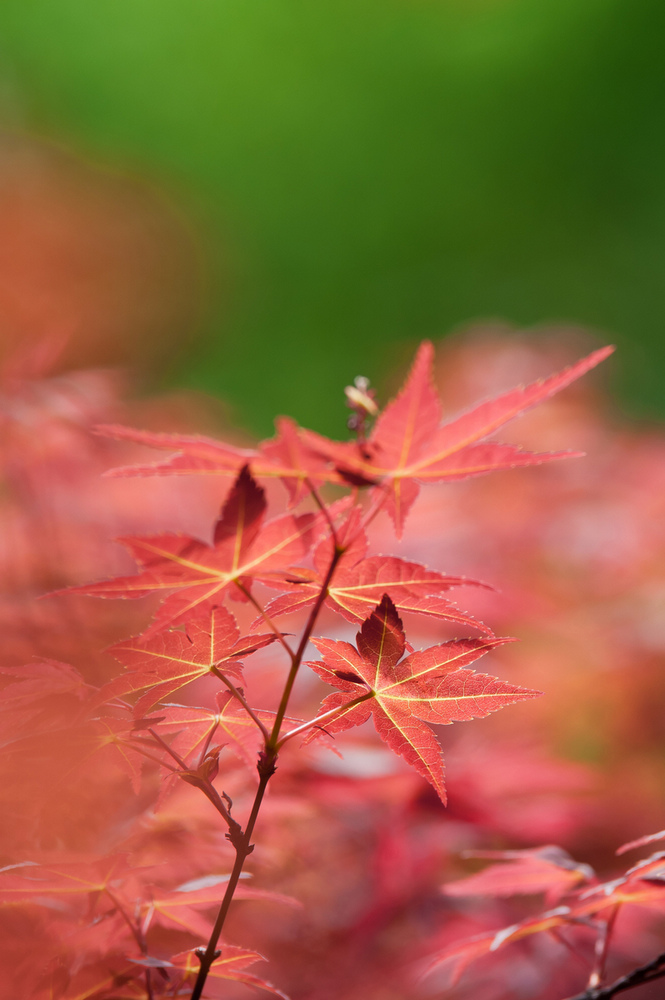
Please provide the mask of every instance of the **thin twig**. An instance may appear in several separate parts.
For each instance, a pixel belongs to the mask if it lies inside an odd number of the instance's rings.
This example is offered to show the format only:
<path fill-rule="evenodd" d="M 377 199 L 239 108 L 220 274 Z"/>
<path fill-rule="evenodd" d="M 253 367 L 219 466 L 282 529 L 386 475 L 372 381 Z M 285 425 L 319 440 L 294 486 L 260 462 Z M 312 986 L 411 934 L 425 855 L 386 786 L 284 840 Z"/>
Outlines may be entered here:
<path fill-rule="evenodd" d="M 236 578 L 233 582 L 247 599 L 255 608 L 279 641 L 293 662 L 295 654 L 281 632 L 272 620 L 267 614 L 248 588 Z"/>
<path fill-rule="evenodd" d="M 315 502 L 323 514 L 329 526 L 333 543 L 336 549 L 338 546 L 338 538 L 335 526 L 328 509 L 322 500 L 316 488 L 310 479 L 306 476 L 305 482 L 309 489 Z"/>
<path fill-rule="evenodd" d="M 594 967 L 589 978 L 587 989 L 595 989 L 601 984 L 605 978 L 606 965 L 610 941 L 615 921 L 619 911 L 620 903 L 612 908 L 608 917 L 600 925 L 595 947 L 595 958 Z"/>
<path fill-rule="evenodd" d="M 150 733 L 158 743 L 179 765 L 179 769 L 170 768 L 174 773 L 178 774 L 188 783 L 197 787 L 202 791 L 224 819 L 228 826 L 232 837 L 237 837 L 241 829 L 239 825 L 231 816 L 218 793 L 210 781 L 202 777 L 189 768 L 183 759 L 169 747 L 167 743 L 153 730 L 149 729 Z"/>
<path fill-rule="evenodd" d="M 608 985 L 590 989 L 567 999 L 570 1000 L 609 1000 L 617 994 L 659 979 L 665 977 L 665 951 L 645 965 L 637 968 Z"/>
<path fill-rule="evenodd" d="M 288 705 L 289 700 L 302 659 L 305 650 L 328 592 L 328 588 L 344 550 L 335 547 L 330 564 L 323 581 L 318 595 L 309 615 L 288 676 L 267 746 L 268 749 L 275 749 L 278 743 L 280 730 Z"/>
<path fill-rule="evenodd" d="M 291 738 L 308 729 L 318 725 L 322 722 L 333 717 L 374 697 L 374 691 L 367 691 L 362 695 L 343 705 L 334 708 L 286 733 L 278 742 L 276 749 L 280 750 L 285 743 Z"/>
<path fill-rule="evenodd" d="M 246 859 L 253 849 L 250 842 L 268 781 L 274 772 L 275 755 L 269 758 L 265 755 L 260 761 L 260 779 L 251 813 L 243 834 L 234 845 L 236 849 L 236 858 L 219 912 L 205 952 L 199 955 L 200 966 L 197 978 L 191 996 L 191 1000 L 200 1000 L 209 971 L 217 955 L 217 944 Z"/>
<path fill-rule="evenodd" d="M 146 945 L 144 940 L 136 927 L 120 902 L 110 890 L 105 885 L 104 891 L 127 924 L 136 942 L 141 953 L 146 955 Z"/>
<path fill-rule="evenodd" d="M 266 741 L 268 740 L 270 735 L 267 728 L 252 709 L 240 691 L 215 665 L 210 669 L 228 688 L 261 731 Z"/>
<path fill-rule="evenodd" d="M 157 763 L 161 766 L 166 768 L 173 773 L 179 773 L 179 769 L 174 767 L 155 756 L 133 742 L 131 745 L 133 749 L 140 753 L 147 758 Z M 134 741 L 142 739 L 139 737 L 134 737 Z"/>
<path fill-rule="evenodd" d="M 181 769 L 188 770 L 187 765 L 184 761 L 151 727 L 148 731 L 162 748 L 174 759 Z"/>
<path fill-rule="evenodd" d="M 120 902 L 109 889 L 105 886 L 104 891 L 123 918 L 127 924 L 133 936 L 142 955 L 147 955 L 147 945 L 144 937 L 138 927 L 136 927 Z M 152 987 L 152 978 L 150 968 L 146 967 L 144 970 L 146 987 L 147 1000 L 154 1000 L 154 993 Z"/>
<path fill-rule="evenodd" d="M 209 971 L 218 954 L 217 945 L 246 859 L 253 849 L 251 838 L 268 783 L 276 768 L 279 734 L 286 712 L 292 689 L 306 648 L 327 594 L 328 587 L 344 550 L 335 545 L 333 555 L 318 595 L 309 615 L 297 649 L 294 653 L 290 653 L 292 660 L 291 666 L 280 701 L 272 731 L 266 741 L 265 750 L 260 753 L 258 765 L 259 783 L 250 815 L 244 831 L 236 836 L 232 830 L 229 836 L 236 851 L 236 859 L 216 921 L 205 951 L 197 952 L 201 964 L 190 1000 L 200 1000 Z"/>

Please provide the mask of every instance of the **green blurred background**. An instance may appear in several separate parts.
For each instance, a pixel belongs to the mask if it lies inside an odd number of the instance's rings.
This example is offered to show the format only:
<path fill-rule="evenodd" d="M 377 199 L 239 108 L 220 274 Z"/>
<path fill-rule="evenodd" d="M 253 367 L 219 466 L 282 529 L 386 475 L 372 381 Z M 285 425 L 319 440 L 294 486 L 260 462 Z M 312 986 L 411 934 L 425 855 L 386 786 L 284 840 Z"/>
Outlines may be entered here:
<path fill-rule="evenodd" d="M 209 292 L 194 341 L 172 353 L 161 380 L 207 390 L 227 399 L 238 422 L 266 434 L 275 413 L 286 412 L 326 433 L 344 432 L 340 390 L 358 372 L 379 379 L 424 336 L 437 337 L 472 320 L 496 317 L 521 326 L 564 320 L 592 327 L 621 346 L 616 379 L 624 409 L 638 416 L 665 417 L 662 383 L 665 246 L 665 7 L 660 0 L 62 0 L 2 0 L 0 7 L 1 103 L 6 133 L 34 133 L 64 144 L 92 161 L 146 179 L 176 202 L 199 235 L 207 261 Z"/>

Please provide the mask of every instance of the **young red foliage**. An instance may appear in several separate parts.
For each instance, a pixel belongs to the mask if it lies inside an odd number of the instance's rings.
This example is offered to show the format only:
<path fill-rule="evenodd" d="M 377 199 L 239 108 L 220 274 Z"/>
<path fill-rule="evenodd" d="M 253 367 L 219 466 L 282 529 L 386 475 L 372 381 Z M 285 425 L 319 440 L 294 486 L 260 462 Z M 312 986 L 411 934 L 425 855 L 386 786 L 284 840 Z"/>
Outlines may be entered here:
<path fill-rule="evenodd" d="M 534 849 L 518 851 L 489 851 L 471 852 L 471 856 L 487 858 L 500 858 L 504 863 L 489 866 L 482 871 L 444 886 L 443 891 L 446 895 L 462 897 L 468 895 L 509 896 L 519 894 L 532 894 L 545 893 L 548 904 L 553 904 L 579 883 L 596 879 L 593 871 L 589 866 L 575 862 L 566 851 L 555 845 L 550 845 Z"/>
<path fill-rule="evenodd" d="M 141 538 L 126 538 L 122 540 L 143 570 L 137 575 L 74 588 L 70 592 L 102 597 L 138 598 L 155 592 L 176 591 L 162 602 L 151 632 L 188 620 L 195 612 L 216 605 L 230 589 L 235 599 L 242 598 L 254 579 L 288 566 L 293 560 L 306 554 L 310 546 L 314 516 L 310 514 L 296 516 L 288 515 L 263 523 L 266 507 L 264 492 L 253 480 L 247 468 L 243 466 L 226 501 L 214 529 L 212 546 L 187 536 L 169 535 Z"/>
<path fill-rule="evenodd" d="M 233 615 L 225 607 L 213 606 L 197 610 L 187 618 L 186 631 L 164 630 L 155 635 L 141 636 L 114 645 L 109 651 L 127 668 L 127 672 L 118 676 L 101 690 L 100 697 L 107 701 L 146 691 L 136 704 L 136 713 L 140 716 L 184 686 L 207 675 L 219 676 L 220 671 L 242 684 L 242 658 L 274 642 L 277 637 L 272 633 L 241 638 Z"/>
<path fill-rule="evenodd" d="M 208 746 L 213 738 L 220 742 L 253 771 L 261 740 L 261 733 L 256 724 L 228 689 L 216 694 L 217 708 L 213 709 L 188 705 L 162 703 L 159 708 L 160 717 L 153 725 L 161 737 L 169 741 L 169 746 L 185 759 L 190 760 Z M 274 721 L 274 712 L 254 709 L 256 716 L 268 728 Z"/>
<path fill-rule="evenodd" d="M 290 495 L 291 505 L 295 505 L 307 495 L 312 485 L 344 482 L 339 474 L 330 468 L 327 461 L 305 443 L 295 422 L 282 416 L 276 420 L 277 436 L 261 444 L 259 450 L 239 449 L 200 435 L 190 436 L 148 432 L 115 425 L 98 425 L 96 431 L 101 435 L 167 450 L 177 449 L 177 453 L 165 461 L 114 469 L 108 474 L 115 477 L 188 474 L 197 473 L 234 478 L 243 466 L 250 465 L 255 478 L 268 479 L 280 478 Z"/>
<path fill-rule="evenodd" d="M 368 545 L 367 539 L 357 514 L 360 508 L 352 509 L 337 539 L 346 546 L 339 560 L 334 577 L 326 589 L 325 604 L 353 623 L 361 622 L 381 600 L 384 593 L 388 593 L 398 611 L 429 615 L 438 619 L 472 627 L 491 635 L 492 630 L 439 595 L 454 587 L 464 585 L 487 586 L 476 581 L 435 572 L 417 563 L 390 556 L 366 556 Z M 331 558 L 331 537 L 326 537 L 315 547 L 313 555 L 314 570 L 295 566 L 273 584 L 288 592 L 270 602 L 264 611 L 273 618 L 310 607 L 318 598 Z M 350 538 L 347 542 L 343 533 L 345 527 Z M 253 625 L 261 623 L 259 617 Z"/>
<path fill-rule="evenodd" d="M 516 701 L 536 697 L 540 694 L 467 669 L 467 665 L 493 648 L 510 640 L 493 638 L 456 640 L 413 653 L 402 660 L 405 649 L 405 635 L 395 605 L 385 593 L 381 602 L 363 624 L 356 637 L 357 649 L 345 642 L 322 638 L 313 640 L 323 659 L 307 664 L 326 681 L 342 690 L 324 699 L 319 715 L 331 715 L 321 722 L 327 734 L 340 732 L 364 723 L 372 716 L 378 733 L 387 745 L 411 764 L 431 783 L 445 804 L 446 797 L 441 747 L 427 723 L 447 724 L 482 717 Z"/>
<path fill-rule="evenodd" d="M 593 997 L 592 988 L 599 988 L 611 935 L 619 911 L 637 905 L 651 910 L 653 921 L 660 919 L 665 905 L 665 853 L 659 853 L 639 863 L 617 879 L 599 884 L 589 866 L 577 863 L 564 851 L 552 845 L 530 851 L 516 852 L 499 852 L 508 858 L 518 854 L 519 860 L 501 865 L 493 865 L 481 872 L 443 887 L 444 894 L 455 896 L 481 894 L 491 896 L 545 892 L 551 901 L 561 900 L 560 905 L 489 934 L 453 943 L 431 958 L 424 971 L 425 977 L 447 965 L 451 971 L 452 981 L 456 982 L 470 963 L 507 945 L 544 932 L 554 933 L 562 945 L 570 944 L 569 937 L 559 938 L 560 933 L 591 927 L 597 931 L 596 957 L 597 969 L 590 977 L 588 995 Z"/>
<path fill-rule="evenodd" d="M 537 464 L 557 458 L 568 457 L 574 453 L 529 454 L 512 445 L 481 442 L 514 417 L 558 392 L 606 358 L 613 351 L 611 347 L 602 348 L 557 375 L 511 391 L 474 408 L 469 412 L 441 426 L 441 406 L 432 381 L 433 345 L 425 341 L 420 348 L 403 389 L 379 416 L 368 440 L 361 443 L 333 443 L 310 432 L 305 432 L 305 439 L 312 448 L 331 460 L 340 474 L 352 483 L 372 484 L 386 494 L 386 506 L 393 519 L 398 536 L 402 533 L 406 517 L 419 492 L 419 483 L 449 481 L 478 475 L 497 470 Z"/>
<path fill-rule="evenodd" d="M 190 435 L 161 435 L 106 426 L 120 440 L 180 450 L 178 455 L 154 466 L 118 470 L 118 476 L 193 472 L 233 480 L 209 544 L 197 539 L 198 525 L 183 532 L 133 533 L 125 540 L 139 567 L 138 574 L 73 588 L 73 593 L 112 597 L 163 596 L 154 623 L 141 634 L 114 644 L 110 651 L 126 669 L 98 688 L 61 663 L 45 663 L 5 674 L 4 797 L 25 781 L 30 800 L 20 822 L 59 844 L 64 830 L 53 803 L 77 785 L 86 792 L 85 806 L 104 815 L 93 831 L 78 834 L 91 850 L 56 865 L 33 845 L 34 864 L 0 873 L 0 897 L 35 923 L 42 969 L 11 971 L 6 993 L 72 1000 L 222 996 L 226 980 L 285 996 L 279 989 L 243 970 L 260 954 L 219 942 L 232 898 L 282 905 L 293 900 L 268 888 L 248 889 L 237 881 L 251 852 L 256 818 L 269 829 L 304 819 L 303 839 L 271 838 L 268 870 L 282 858 L 302 858 L 295 895 L 314 900 L 310 919 L 321 922 L 316 971 L 294 956 L 290 974 L 297 996 L 400 997 L 406 948 L 393 958 L 384 946 L 420 926 L 421 895 L 432 885 L 455 830 L 469 824 L 462 805 L 452 825 L 443 823 L 418 774 L 446 801 L 441 747 L 431 726 L 482 717 L 516 701 L 535 697 L 535 691 L 468 669 L 479 657 L 507 642 L 444 596 L 453 587 L 477 582 L 437 572 L 416 561 L 372 552 L 365 532 L 382 506 L 390 513 L 399 535 L 422 482 L 444 481 L 560 457 L 564 452 L 541 455 L 482 441 L 510 418 L 569 384 L 610 352 L 598 351 L 555 377 L 506 393 L 441 426 L 441 407 L 431 379 L 432 346 L 423 343 L 404 388 L 365 436 L 365 422 L 375 411 L 369 389 L 355 442 L 330 442 L 282 418 L 277 438 L 247 450 Z M 502 865 L 458 883 L 447 896 L 491 890 L 502 901 L 509 891 L 563 893 L 570 904 L 448 953 L 456 959 L 498 949 L 510 940 L 612 913 L 626 902 L 657 902 L 663 865 L 659 856 L 622 880 L 588 892 L 576 889 L 586 869 L 551 848 L 512 854 Z M 412 764 L 416 775 L 388 770 L 366 780 L 317 768 L 316 745 L 303 754 L 281 752 L 290 737 L 304 733 L 306 745 L 353 728 L 371 717 L 385 747 Z M 306 664 L 337 691 L 325 698 L 319 714 L 300 723 L 286 713 L 310 638 L 324 658 Z M 272 516 L 259 479 L 282 479 L 290 504 L 316 504 L 316 512 Z M 360 626 L 355 645 L 319 634 L 319 613 L 324 606 Z M 268 938 L 277 954 L 286 948 L 276 929 L 291 918 L 253 923 L 233 908 L 230 927 Z M 416 613 L 432 646 L 413 652 L 399 615 Z M 273 618 L 304 609 L 306 614 L 293 647 Z M 195 695 L 209 705 L 171 704 L 173 693 L 204 678 Z M 251 602 L 260 613 L 252 627 L 241 602 L 235 619 L 223 604 L 229 599 Z M 443 622 L 482 634 L 440 642 Z M 350 496 L 329 504 L 325 485 L 351 485 Z M 257 583 L 281 592 L 264 610 L 257 599 Z M 364 827 L 372 832 L 363 856 L 348 847 Z M 251 654 L 272 647 L 252 671 L 241 662 Z M 358 486 L 372 487 L 373 504 L 358 503 Z M 346 938 L 339 954 L 331 928 L 344 925 Z M 49 786 L 41 816 L 35 799 L 40 783 Z M 275 795 L 262 800 L 280 757 Z M 486 819 L 477 828 L 500 832 L 500 822 Z M 128 778 L 139 795 L 133 806 L 126 795 Z M 241 636 L 261 621 L 270 632 Z M 341 832 L 333 848 L 328 832 L 335 824 Z M 409 823 L 418 814 L 421 826 L 412 834 Z M 122 860 L 108 862 L 110 846 Z M 377 948 L 377 927 L 387 935 Z"/>
<path fill-rule="evenodd" d="M 209 975 L 216 993 L 209 995 L 222 996 L 218 991 L 221 980 L 230 980 L 260 989 L 284 1000 L 290 1000 L 286 995 L 266 980 L 244 971 L 246 967 L 264 958 L 261 954 L 232 946 L 225 945 L 221 956 L 213 962 Z M 199 958 L 192 952 L 186 952 L 180 955 L 174 956 L 172 964 L 175 969 L 181 970 L 180 988 L 194 985 L 199 968 Z"/>
<path fill-rule="evenodd" d="M 498 470 L 537 464 L 580 453 L 567 452 L 535 454 L 521 451 L 517 446 L 494 443 L 480 443 L 513 418 L 565 388 L 609 356 L 615 348 L 604 347 L 554 376 L 509 391 L 442 425 L 442 407 L 432 381 L 433 345 L 426 341 L 420 346 L 405 385 L 396 398 L 381 412 L 367 441 L 334 442 L 308 430 L 298 431 L 291 421 L 280 424 L 277 442 L 262 445 L 263 453 L 280 458 L 282 466 L 266 465 L 258 454 L 241 453 L 209 439 L 159 435 L 110 425 L 98 429 L 105 434 L 162 448 L 179 448 L 178 454 L 162 463 L 118 470 L 121 475 L 210 472 L 215 471 L 228 476 L 240 468 L 241 461 L 249 461 L 256 476 L 278 476 L 287 483 L 293 499 L 302 497 L 302 483 L 325 481 L 374 486 L 394 522 L 398 537 L 402 533 L 406 516 L 419 493 L 419 483 L 457 480 Z M 322 460 L 331 463 L 325 472 Z"/>

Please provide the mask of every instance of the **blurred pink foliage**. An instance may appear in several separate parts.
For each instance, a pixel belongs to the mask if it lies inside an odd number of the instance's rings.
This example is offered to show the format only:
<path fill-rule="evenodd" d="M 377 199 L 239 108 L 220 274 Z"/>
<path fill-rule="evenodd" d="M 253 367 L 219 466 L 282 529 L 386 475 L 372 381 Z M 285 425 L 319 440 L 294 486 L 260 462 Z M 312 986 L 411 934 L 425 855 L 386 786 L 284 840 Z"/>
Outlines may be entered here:
<path fill-rule="evenodd" d="M 442 892 L 442 886 L 480 870 L 484 863 L 460 857 L 464 851 L 520 849 L 556 843 L 604 876 L 619 870 L 612 853 L 620 843 L 663 827 L 665 671 L 665 436 L 659 429 L 623 425 L 593 375 L 521 418 L 514 439 L 537 450 L 582 449 L 588 457 L 431 487 L 419 495 L 397 550 L 388 517 L 377 518 L 370 555 L 390 552 L 499 589 L 464 588 L 464 606 L 499 633 L 522 640 L 489 654 L 503 679 L 545 692 L 545 697 L 464 727 L 440 727 L 447 763 L 448 809 L 442 808 L 432 788 L 365 728 L 335 739 L 341 758 L 322 745 L 284 752 L 257 834 L 251 885 L 295 897 L 304 907 L 248 900 L 233 908 L 227 939 L 247 942 L 270 959 L 270 979 L 295 1000 L 400 1000 L 417 995 L 409 977 L 429 957 L 473 935 L 487 935 L 539 912 L 546 899 Z M 206 538 L 221 496 L 215 477 L 102 479 L 109 468 L 155 458 L 151 449 L 94 435 L 98 423 L 140 423 L 154 428 L 209 432 L 217 416 L 206 403 L 181 397 L 128 405 L 121 377 L 100 370 L 50 375 L 33 350 L 8 361 L 0 394 L 0 511 L 5 529 L 1 546 L 0 644 L 4 664 L 11 668 L 43 656 L 75 664 L 89 683 L 100 684 L 118 668 L 101 648 L 143 628 L 154 605 L 143 602 L 96 602 L 74 594 L 35 600 L 47 591 L 131 570 L 131 561 L 110 538 L 169 528 Z M 150 866 L 156 896 L 188 880 L 229 869 L 232 853 L 207 802 L 182 782 L 153 809 L 159 793 L 154 769 L 145 768 L 137 799 L 112 755 L 82 762 L 74 712 L 83 692 L 62 673 L 61 692 L 39 708 L 59 735 L 56 744 L 6 739 L 0 756 L 2 823 L 0 841 L 5 865 L 131 852 L 133 869 L 116 883 L 126 888 L 139 866 Z M 132 997 L 118 977 L 105 993 L 85 991 L 111 950 L 118 913 L 101 919 L 85 943 L 53 918 L 80 912 L 54 905 L 0 908 L 3 995 L 41 998 Z M 519 382 L 547 375 L 584 352 L 582 335 L 530 335 L 481 330 L 441 345 L 436 375 L 447 415 Z M 595 938 L 588 928 L 579 928 L 575 959 L 551 933 L 528 936 L 471 965 L 454 988 L 446 964 L 420 987 L 424 996 L 558 1000 L 585 987 Z M 625 906 L 616 925 L 610 971 L 619 974 L 663 949 L 659 907 Z M 249 801 L 252 780 L 236 757 L 222 752 L 223 783 L 240 813 Z M 453 624 L 404 615 L 412 642 L 439 642 L 456 634 Z M 316 711 L 323 685 L 311 674 L 300 681 L 294 711 L 305 718 Z M 279 680 L 260 653 L 249 688 L 267 701 Z M 187 928 L 165 922 L 154 932 L 160 940 L 191 947 L 193 916 Z M 223 979 L 210 996 L 245 997 L 248 987 Z M 345 640 L 352 634 L 331 611 L 324 611 L 322 625 Z M 250 625 L 254 609 L 238 606 L 240 623 Z M 18 676 L 6 672 L 6 693 Z"/>

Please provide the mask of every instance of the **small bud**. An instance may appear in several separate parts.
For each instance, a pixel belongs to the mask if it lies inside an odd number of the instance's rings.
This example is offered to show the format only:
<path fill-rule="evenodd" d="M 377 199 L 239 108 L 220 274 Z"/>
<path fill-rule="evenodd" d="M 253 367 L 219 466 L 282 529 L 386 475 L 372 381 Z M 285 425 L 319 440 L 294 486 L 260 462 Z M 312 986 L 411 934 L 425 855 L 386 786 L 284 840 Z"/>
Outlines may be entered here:
<path fill-rule="evenodd" d="M 205 756 L 196 770 L 196 773 L 205 780 L 212 782 L 218 774 L 219 768 L 219 757 L 221 746 L 218 746 L 211 749 Z"/>
<path fill-rule="evenodd" d="M 370 389 L 368 380 L 363 377 L 359 377 L 355 379 L 355 385 L 351 386 L 346 386 L 344 391 L 346 396 L 348 406 L 353 409 L 369 416 L 375 416 L 378 412 L 378 407 L 373 397 L 373 390 Z"/>
<path fill-rule="evenodd" d="M 276 772 L 276 758 L 272 755 L 267 754 L 265 751 L 259 751 L 258 757 L 257 768 L 258 772 L 261 777 L 270 777 Z"/>

